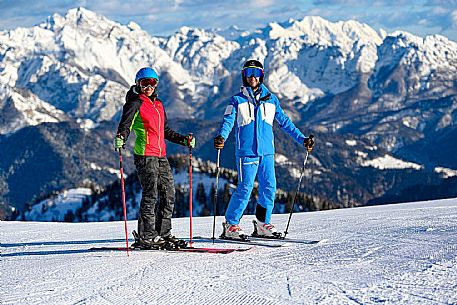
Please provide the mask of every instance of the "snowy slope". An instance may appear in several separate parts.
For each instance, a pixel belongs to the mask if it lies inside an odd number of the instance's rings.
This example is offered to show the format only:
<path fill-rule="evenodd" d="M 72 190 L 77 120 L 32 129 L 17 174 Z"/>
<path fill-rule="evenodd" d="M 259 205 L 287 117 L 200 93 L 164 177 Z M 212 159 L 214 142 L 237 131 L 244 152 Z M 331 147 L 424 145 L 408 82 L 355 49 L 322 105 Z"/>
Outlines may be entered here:
<path fill-rule="evenodd" d="M 456 304 L 457 297 L 457 198 L 437 201 L 337 210 L 293 215 L 289 237 L 320 241 L 316 244 L 301 244 L 291 243 L 286 247 L 273 249 L 257 247 L 247 252 L 224 255 L 144 252 L 133 252 L 129 258 L 124 252 L 92 252 L 87 249 L 94 246 L 123 245 L 123 222 L 76 224 L 3 222 L 1 234 L 2 248 L 2 279 L 1 284 L 2 304 L 314 304 Z M 194 235 L 211 235 L 212 217 L 194 218 Z M 188 218 L 173 220 L 174 233 L 180 236 L 188 236 Z M 278 227 L 283 231 L 288 215 L 273 215 Z M 248 229 L 252 216 L 246 216 L 241 224 Z M 130 221 L 128 229 L 133 230 L 137 222 Z M 222 247 L 233 247 L 236 245 L 218 245 Z M 195 246 L 209 245 L 195 242 Z"/>

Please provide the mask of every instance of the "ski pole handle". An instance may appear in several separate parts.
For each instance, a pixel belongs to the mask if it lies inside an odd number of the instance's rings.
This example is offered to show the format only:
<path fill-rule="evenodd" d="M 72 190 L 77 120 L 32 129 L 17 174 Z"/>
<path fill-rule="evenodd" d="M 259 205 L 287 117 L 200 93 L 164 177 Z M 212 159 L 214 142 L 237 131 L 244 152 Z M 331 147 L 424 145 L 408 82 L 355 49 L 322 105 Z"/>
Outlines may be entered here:
<path fill-rule="evenodd" d="M 191 133 L 188 133 L 188 142 L 187 144 L 190 150 L 192 150 L 192 147 L 190 145 L 191 141 L 193 138 L 193 133 L 189 132 Z"/>
<path fill-rule="evenodd" d="M 312 134 L 310 134 L 308 138 L 305 138 L 305 140 L 303 144 L 307 151 L 310 152 L 311 152 L 314 146 L 314 139 L 313 141 L 314 135 Z"/>

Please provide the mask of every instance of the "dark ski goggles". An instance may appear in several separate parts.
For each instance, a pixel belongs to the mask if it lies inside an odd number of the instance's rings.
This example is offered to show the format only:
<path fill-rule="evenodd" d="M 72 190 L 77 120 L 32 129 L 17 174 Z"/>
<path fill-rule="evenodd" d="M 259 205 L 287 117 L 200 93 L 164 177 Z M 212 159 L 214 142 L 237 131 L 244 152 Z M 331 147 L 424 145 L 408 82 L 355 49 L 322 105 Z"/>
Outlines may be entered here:
<path fill-rule="evenodd" d="M 153 89 L 157 86 L 158 82 L 158 80 L 153 78 L 148 78 L 150 79 L 144 79 L 140 80 L 139 84 L 142 89 L 145 89 L 149 87 Z"/>
<path fill-rule="evenodd" d="M 242 72 L 243 76 L 247 78 L 250 77 L 255 77 L 257 78 L 263 76 L 264 73 L 263 69 L 256 67 L 247 67 L 242 70 Z"/>

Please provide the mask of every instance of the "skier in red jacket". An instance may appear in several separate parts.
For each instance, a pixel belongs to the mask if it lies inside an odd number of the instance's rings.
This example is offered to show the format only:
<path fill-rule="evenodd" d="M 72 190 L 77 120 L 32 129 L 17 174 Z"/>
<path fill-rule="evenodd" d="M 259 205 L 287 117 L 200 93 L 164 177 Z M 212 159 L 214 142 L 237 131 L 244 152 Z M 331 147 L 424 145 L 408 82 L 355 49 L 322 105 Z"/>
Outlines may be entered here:
<path fill-rule="evenodd" d="M 174 180 L 166 154 L 166 148 L 165 139 L 175 143 L 190 147 L 195 147 L 195 138 L 182 135 L 174 131 L 168 126 L 166 114 L 161 101 L 158 97 L 156 90 L 159 80 L 157 73 L 151 68 L 147 67 L 139 70 L 136 75 L 135 80 L 136 85 L 132 86 L 126 95 L 126 100 L 114 143 L 116 149 L 121 149 L 124 145 L 132 128 L 136 135 L 134 151 L 134 161 L 142 188 L 142 194 L 138 222 L 138 236 L 133 246 L 146 249 L 155 248 L 162 248 L 170 246 L 185 247 L 187 242 L 178 239 L 171 234 L 171 218 L 173 213 L 175 196 Z M 155 213 L 157 200 L 160 199 L 157 214 Z"/>

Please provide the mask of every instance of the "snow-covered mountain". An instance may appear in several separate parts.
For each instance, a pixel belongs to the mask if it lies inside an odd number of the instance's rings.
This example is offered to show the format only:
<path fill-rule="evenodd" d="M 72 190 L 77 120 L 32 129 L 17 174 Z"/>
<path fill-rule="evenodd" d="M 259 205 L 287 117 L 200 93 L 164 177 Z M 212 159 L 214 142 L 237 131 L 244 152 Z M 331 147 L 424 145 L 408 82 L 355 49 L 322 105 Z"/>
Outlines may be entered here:
<path fill-rule="evenodd" d="M 266 80 L 272 90 L 284 99 L 305 104 L 323 97 L 342 93 L 368 81 L 375 96 L 397 93 L 395 102 L 384 99 L 380 105 L 371 106 L 373 112 L 381 106 L 391 109 L 405 107 L 397 104 L 406 98 L 442 97 L 456 92 L 454 82 L 457 63 L 457 43 L 438 35 L 421 38 L 404 32 L 378 33 L 367 25 L 354 21 L 332 23 L 319 17 L 306 17 L 302 20 L 292 20 L 282 23 L 272 23 L 252 33 L 241 33 L 237 36 L 224 37 L 215 32 L 184 27 L 170 37 L 157 37 L 151 36 L 134 23 L 122 25 L 83 8 L 69 10 L 65 16 L 53 15 L 45 22 L 37 26 L 0 32 L 0 83 L 10 87 L 27 89 L 40 98 L 75 118 L 90 119 L 96 122 L 112 119 L 120 109 L 125 91 L 132 82 L 136 71 L 143 66 L 155 66 L 164 82 L 159 88 L 170 108 L 170 116 L 183 116 L 183 111 L 201 118 L 212 118 L 206 108 L 219 96 L 221 91 L 238 87 L 240 66 L 246 58 L 257 58 L 265 63 L 267 73 Z M 360 101 L 347 101 L 356 108 L 361 107 Z"/>
<path fill-rule="evenodd" d="M 264 62 L 266 73 L 265 83 L 281 100 L 284 109 L 305 134 L 313 133 L 319 136 L 316 148 L 307 170 L 317 185 L 303 187 L 307 191 L 315 191 L 340 201 L 367 202 L 392 190 L 395 181 L 402 181 L 398 188 L 405 188 L 407 171 L 412 171 L 411 183 L 423 181 L 439 185 L 439 176 L 457 170 L 457 147 L 450 145 L 457 135 L 457 43 L 438 35 L 421 38 L 405 32 L 385 33 L 355 21 L 331 22 L 319 17 L 308 16 L 302 19 L 271 23 L 252 32 L 244 32 L 234 27 L 223 30 L 211 30 L 183 27 L 167 38 L 150 35 L 133 22 L 123 25 L 83 8 L 69 10 L 64 16 L 56 14 L 34 27 L 0 31 L 0 136 L 0 144 L 7 145 L 8 157 L 0 162 L 4 174 L 0 176 L 0 194 L 5 198 L 21 199 L 20 207 L 36 195 L 63 188 L 79 187 L 84 177 L 100 184 L 111 182 L 117 176 L 108 170 L 100 176 L 100 169 L 116 168 L 116 159 L 107 152 L 128 87 L 133 83 L 135 72 L 142 66 L 153 66 L 160 74 L 159 94 L 164 101 L 168 116 L 178 131 L 195 133 L 199 143 L 195 153 L 205 159 L 214 159 L 211 142 L 229 96 L 240 90 L 240 66 L 247 58 L 256 58 Z M 48 179 L 40 185 L 18 185 L 22 175 L 36 175 L 33 157 L 42 146 L 30 130 L 19 133 L 28 126 L 40 129 L 38 138 L 55 152 L 64 165 L 53 164 L 54 176 L 70 177 L 64 184 Z M 302 150 L 278 133 L 276 146 L 278 154 L 285 156 L 290 164 L 278 167 L 278 180 L 291 188 L 303 157 Z M 44 122 L 58 122 L 84 142 L 77 142 L 67 135 L 65 146 L 54 140 L 58 128 L 36 125 Z M 99 129 L 89 149 L 97 155 L 82 154 L 83 163 L 71 157 L 75 148 L 84 150 L 88 143 L 86 138 Z M 232 149 L 228 147 L 222 162 L 233 169 Z M 30 150 L 24 154 L 17 142 L 29 144 Z M 397 163 L 397 168 L 377 166 L 381 163 Z M 170 152 L 179 152 L 179 148 L 170 147 Z M 88 176 L 77 178 L 77 171 Z"/>
<path fill-rule="evenodd" d="M 6 134 L 13 133 L 22 128 L 28 126 L 34 126 L 44 122 L 57 122 L 69 120 L 65 114 L 65 112 L 42 100 L 27 89 L 15 88 L 0 83 L 0 113 L 1 117 L 0 122 L 0 134 Z"/>
<path fill-rule="evenodd" d="M 129 257 L 124 251 L 92 251 L 92 247 L 110 246 L 125 247 L 124 222 L 86 223 L 62 223 L 2 222 L 2 280 L 0 286 L 2 293 L 2 304 L 251 304 L 426 304 L 457 304 L 457 199 L 293 214 L 288 237 L 304 243 L 290 242 L 280 248 L 256 247 L 248 251 L 228 254 L 137 252 L 131 252 Z M 205 242 L 195 236 L 211 237 L 213 217 L 194 217 L 193 222 L 194 247 L 244 248 L 248 245 Z M 189 218 L 173 218 L 173 233 L 182 238 L 189 238 Z M 275 215 L 273 220 L 279 231 L 284 231 L 289 215 Z M 253 215 L 242 218 L 241 224 L 245 231 L 251 233 Z M 223 217 L 217 217 L 216 235 L 220 234 Z M 136 229 L 137 221 L 128 221 L 128 231 Z M 130 245 L 134 239 L 129 235 Z"/>

